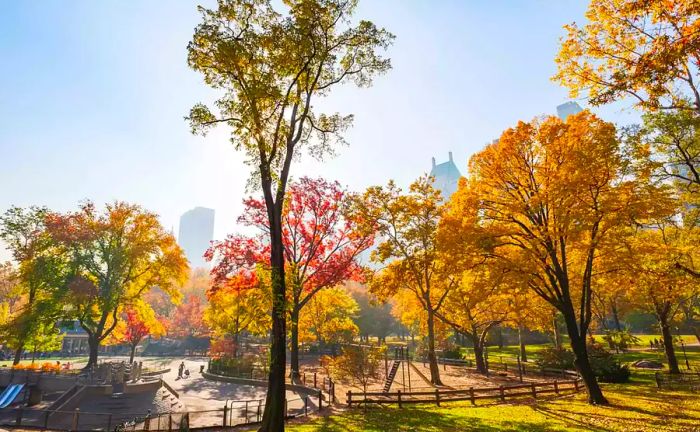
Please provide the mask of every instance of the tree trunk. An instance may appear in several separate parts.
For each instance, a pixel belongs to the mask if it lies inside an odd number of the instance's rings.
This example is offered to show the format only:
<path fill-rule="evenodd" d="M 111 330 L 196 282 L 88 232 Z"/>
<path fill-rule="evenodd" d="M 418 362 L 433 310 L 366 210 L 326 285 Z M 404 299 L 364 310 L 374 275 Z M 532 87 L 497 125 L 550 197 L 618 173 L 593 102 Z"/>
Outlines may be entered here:
<path fill-rule="evenodd" d="M 14 358 L 13 363 L 13 365 L 18 365 L 21 360 L 22 354 L 24 349 L 24 345 L 23 344 L 19 344 L 21 345 L 16 349 Z"/>
<path fill-rule="evenodd" d="M 579 329 L 573 307 L 569 304 L 569 308 L 563 313 L 567 329 L 568 334 L 570 338 L 570 344 L 575 356 L 574 362 L 575 366 L 585 385 L 588 395 L 588 401 L 590 404 L 603 405 L 608 405 L 608 401 L 604 396 L 595 376 L 588 357 L 586 342 L 586 329 Z"/>
<path fill-rule="evenodd" d="M 487 375 L 488 373 L 485 360 L 484 353 L 484 346 L 481 342 L 477 334 L 473 334 L 469 336 L 472 341 L 474 354 L 476 370 L 479 373 Z"/>
<path fill-rule="evenodd" d="M 440 378 L 439 368 L 435 351 L 434 317 L 434 313 L 432 309 L 428 307 L 428 318 L 427 322 L 428 332 L 428 357 L 431 376 L 431 383 L 434 385 L 442 385 Z"/>
<path fill-rule="evenodd" d="M 700 329 L 696 326 L 691 326 L 692 330 L 699 344 L 700 344 Z"/>
<path fill-rule="evenodd" d="M 523 333 L 524 330 L 522 326 L 518 326 L 518 336 L 520 351 L 520 357 L 521 361 L 526 362 L 527 362 L 527 357 L 526 348 L 524 340 Z"/>
<path fill-rule="evenodd" d="M 299 331 L 298 327 L 299 319 L 299 308 L 295 305 L 292 309 L 290 315 L 291 334 L 290 349 L 290 375 L 293 383 L 300 376 L 299 355 Z"/>
<path fill-rule="evenodd" d="M 619 331 L 623 331 L 622 326 L 619 318 L 619 314 L 616 306 L 614 304 L 611 309 L 612 315 L 616 330 Z"/>
<path fill-rule="evenodd" d="M 99 342 L 97 338 L 93 336 L 88 337 L 89 353 L 89 357 L 87 365 L 86 364 L 85 369 L 88 369 L 93 366 L 96 366 L 98 361 L 98 356 Z"/>
<path fill-rule="evenodd" d="M 660 325 L 662 333 L 663 341 L 664 348 L 666 357 L 668 362 L 669 370 L 670 374 L 679 374 L 681 373 L 679 368 L 677 359 L 675 354 L 675 350 L 673 344 L 673 338 L 671 332 L 670 327 L 665 318 L 662 320 L 660 320 Z"/>
<path fill-rule="evenodd" d="M 135 352 L 137 344 L 131 344 L 129 363 L 129 364 L 133 364 L 135 355 Z"/>
<path fill-rule="evenodd" d="M 270 352 L 270 367 L 268 379 L 268 387 L 260 432 L 283 432 L 284 428 L 286 397 L 285 377 L 286 359 L 286 293 L 284 263 L 281 222 L 281 207 L 267 210 L 270 220 L 271 261 L 272 309 L 272 328 Z"/>
<path fill-rule="evenodd" d="M 561 337 L 557 321 L 557 314 L 555 313 L 552 320 L 553 336 L 555 346 L 557 349 L 561 349 Z"/>

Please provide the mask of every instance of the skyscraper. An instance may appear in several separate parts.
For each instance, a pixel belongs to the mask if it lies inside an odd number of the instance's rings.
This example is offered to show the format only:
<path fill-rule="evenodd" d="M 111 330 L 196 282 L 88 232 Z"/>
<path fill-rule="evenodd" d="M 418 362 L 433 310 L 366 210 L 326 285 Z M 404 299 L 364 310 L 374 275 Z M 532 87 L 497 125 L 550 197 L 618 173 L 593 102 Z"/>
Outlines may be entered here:
<path fill-rule="evenodd" d="M 452 152 L 449 152 L 449 160 L 443 163 L 437 164 L 434 156 L 432 159 L 432 168 L 430 174 L 430 176 L 434 177 L 434 184 L 435 188 L 441 191 L 444 200 L 448 200 L 453 193 L 456 192 L 461 174 L 453 160 Z"/>
<path fill-rule="evenodd" d="M 571 101 L 562 104 L 557 106 L 557 115 L 562 121 L 566 121 L 566 118 L 570 115 L 577 114 L 583 110 L 578 103 Z"/>
<path fill-rule="evenodd" d="M 180 220 L 178 240 L 178 244 L 183 248 L 192 268 L 207 266 L 203 256 L 213 238 L 215 210 L 202 207 L 197 207 L 186 212 L 181 216 Z"/>

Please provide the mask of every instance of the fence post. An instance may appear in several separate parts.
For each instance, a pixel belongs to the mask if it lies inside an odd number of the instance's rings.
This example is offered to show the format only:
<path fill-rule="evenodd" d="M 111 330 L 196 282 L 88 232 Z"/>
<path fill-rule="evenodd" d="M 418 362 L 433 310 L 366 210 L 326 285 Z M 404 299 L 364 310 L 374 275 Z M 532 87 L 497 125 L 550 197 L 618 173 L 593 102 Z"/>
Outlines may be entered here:
<path fill-rule="evenodd" d="M 172 415 L 173 414 L 169 413 L 168 430 L 170 432 L 172 432 Z"/>
<path fill-rule="evenodd" d="M 110 413 L 108 417 L 107 429 L 106 432 L 111 432 L 112 414 Z"/>
<path fill-rule="evenodd" d="M 146 416 L 144 423 L 144 430 L 146 431 L 150 430 L 150 420 L 151 420 L 150 416 Z"/>
<path fill-rule="evenodd" d="M 579 385 L 578 378 L 574 380 L 574 387 L 576 392 L 580 391 L 579 390 Z"/>
<path fill-rule="evenodd" d="M 72 431 L 76 431 L 78 430 L 79 418 L 79 408 L 76 408 L 74 412 L 72 424 Z"/>
<path fill-rule="evenodd" d="M 306 384 L 306 372 L 303 372 L 302 378 L 303 376 L 302 380 L 304 387 Z"/>
<path fill-rule="evenodd" d="M 351 407 L 352 403 L 352 392 L 349 390 L 347 393 L 347 403 L 348 407 Z"/>
<path fill-rule="evenodd" d="M 531 386 L 531 390 L 533 398 L 537 399 L 537 394 L 536 390 L 535 383 L 532 383 Z"/>
<path fill-rule="evenodd" d="M 226 403 L 223 410 L 223 427 L 226 427 L 226 419 L 227 417 L 228 407 Z"/>
<path fill-rule="evenodd" d="M 318 387 L 317 386 L 317 374 L 318 373 L 314 372 L 314 388 Z"/>
<path fill-rule="evenodd" d="M 335 403 L 335 382 L 330 379 L 329 377 L 330 389 L 331 387 L 330 399 L 330 403 L 333 404 Z"/>
<path fill-rule="evenodd" d="M 661 388 L 659 376 L 659 372 L 656 372 L 655 375 L 655 379 L 657 387 L 657 388 Z"/>
<path fill-rule="evenodd" d="M 505 402 L 504 386 L 502 385 L 499 386 L 500 398 L 502 402 Z"/>
<path fill-rule="evenodd" d="M 322 392 L 320 389 L 318 393 L 319 405 L 319 413 L 322 409 L 322 405 L 323 403 L 322 396 Z"/>
<path fill-rule="evenodd" d="M 288 401 L 285 397 L 284 410 L 284 414 L 285 420 L 288 416 Z"/>
<path fill-rule="evenodd" d="M 246 424 L 248 421 L 248 410 L 249 402 L 247 399 L 245 402 L 245 412 Z M 232 412 L 232 406 L 230 411 L 231 412 Z M 230 415 L 230 417 L 232 417 L 231 413 Z M 231 423 L 230 421 L 229 424 Z"/>
<path fill-rule="evenodd" d="M 306 396 L 304 400 L 304 415 L 307 416 L 308 414 L 308 396 Z"/>
<path fill-rule="evenodd" d="M 16 422 L 16 426 L 21 426 L 23 411 L 23 410 L 21 407 L 17 412 Z"/>
<path fill-rule="evenodd" d="M 559 394 L 558 381 L 559 380 L 554 380 L 554 384 L 553 384 L 554 386 L 555 394 Z"/>
<path fill-rule="evenodd" d="M 469 391 L 471 404 L 474 405 L 475 405 L 475 399 L 474 388 L 472 387 L 470 387 Z"/>
<path fill-rule="evenodd" d="M 436 388 L 435 390 L 436 404 L 439 408 L 440 404 L 440 399 L 439 388 Z"/>
<path fill-rule="evenodd" d="M 46 411 L 44 421 L 44 429 L 48 429 L 48 425 L 49 419 L 50 411 Z M 108 432 L 109 432 L 109 428 L 110 429 L 108 424 Z M 110 416 L 111 418 L 111 415 Z"/>
<path fill-rule="evenodd" d="M 398 393 L 398 405 L 400 409 L 402 406 L 401 390 L 399 388 L 397 395 Z"/>
<path fill-rule="evenodd" d="M 259 402 L 257 412 L 257 421 L 261 421 L 261 409 L 262 399 L 260 399 Z"/>

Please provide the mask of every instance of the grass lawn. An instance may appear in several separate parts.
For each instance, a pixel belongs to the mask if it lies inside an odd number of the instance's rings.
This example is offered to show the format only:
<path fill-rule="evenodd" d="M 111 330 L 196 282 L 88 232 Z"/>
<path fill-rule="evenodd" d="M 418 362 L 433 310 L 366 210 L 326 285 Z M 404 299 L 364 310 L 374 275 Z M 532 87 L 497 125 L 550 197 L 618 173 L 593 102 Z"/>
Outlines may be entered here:
<path fill-rule="evenodd" d="M 633 369 L 631 381 L 625 384 L 602 384 L 604 392 L 611 405 L 603 407 L 588 405 L 583 392 L 577 395 L 539 400 L 523 399 L 522 404 L 484 404 L 473 408 L 467 401 L 445 404 L 439 408 L 433 405 L 409 405 L 400 409 L 396 406 L 372 407 L 365 410 L 353 408 L 305 423 L 292 424 L 286 430 L 293 432 L 379 431 L 383 432 L 404 431 L 627 431 L 700 431 L 700 394 L 691 392 L 660 390 L 655 387 L 654 372 Z M 626 363 L 641 359 L 654 359 L 666 363 L 663 351 L 643 349 L 644 345 L 640 343 L 640 349 L 619 354 L 620 360 Z M 508 346 L 500 350 L 495 347 L 489 347 L 489 356 L 493 361 L 500 355 L 512 357 L 518 353 L 518 346 Z M 700 366 L 700 346 L 686 347 L 690 366 Z M 527 349 L 533 360 L 537 358 L 537 352 L 547 345 L 529 345 Z M 682 369 L 685 365 L 682 350 L 677 346 L 677 356 Z M 694 336 L 688 336 L 684 341 L 695 342 Z M 648 344 L 649 336 L 644 339 Z"/>
<path fill-rule="evenodd" d="M 611 431 L 700 431 L 700 399 L 697 393 L 658 390 L 653 383 L 653 373 L 636 371 L 631 382 L 626 384 L 604 384 L 603 390 L 612 405 L 603 407 L 587 405 L 584 394 L 536 401 L 524 400 L 522 404 L 483 405 L 472 408 L 469 403 L 456 402 L 439 408 L 431 405 L 408 406 L 400 409 L 396 406 L 373 407 L 366 410 L 353 408 L 327 417 L 318 418 L 308 423 L 291 425 L 286 429 L 292 432 L 379 431 L 383 432 L 404 431 Z"/>
<path fill-rule="evenodd" d="M 60 361 L 62 364 L 67 362 L 74 363 L 86 363 L 89 357 L 85 356 L 83 357 L 51 357 L 39 358 L 35 359 L 35 363 L 41 364 L 47 362 L 55 363 L 56 361 Z M 4 367 L 7 368 L 11 367 L 13 362 L 12 360 L 5 360 L 0 362 L 0 368 Z M 20 363 L 23 364 L 32 364 L 31 358 L 26 360 L 21 360 Z"/>

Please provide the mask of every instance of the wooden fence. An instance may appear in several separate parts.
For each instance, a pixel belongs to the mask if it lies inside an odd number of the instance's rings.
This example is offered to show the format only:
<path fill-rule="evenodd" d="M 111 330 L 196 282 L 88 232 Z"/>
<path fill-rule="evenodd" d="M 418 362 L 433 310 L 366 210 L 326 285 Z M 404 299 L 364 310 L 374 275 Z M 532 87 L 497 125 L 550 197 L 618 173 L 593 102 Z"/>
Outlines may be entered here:
<path fill-rule="evenodd" d="M 532 383 L 493 387 L 460 389 L 441 389 L 437 388 L 433 391 L 398 392 L 347 392 L 347 405 L 378 404 L 398 404 L 401 408 L 403 404 L 420 403 L 428 403 L 440 406 L 442 402 L 469 401 L 475 406 L 477 400 L 495 400 L 504 402 L 509 399 L 525 396 L 535 398 L 543 394 L 559 394 L 573 392 L 577 392 L 582 388 L 581 379 L 559 381 Z"/>

